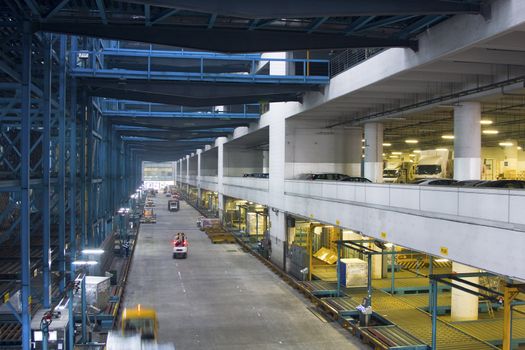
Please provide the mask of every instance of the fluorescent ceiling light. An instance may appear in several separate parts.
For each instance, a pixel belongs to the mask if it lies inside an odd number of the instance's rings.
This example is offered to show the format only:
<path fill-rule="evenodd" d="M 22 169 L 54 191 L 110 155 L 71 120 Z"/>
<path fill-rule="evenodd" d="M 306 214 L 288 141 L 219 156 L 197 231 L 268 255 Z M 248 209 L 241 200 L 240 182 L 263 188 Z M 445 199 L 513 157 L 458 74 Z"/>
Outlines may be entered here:
<path fill-rule="evenodd" d="M 441 138 L 444 139 L 454 139 L 454 135 L 446 134 L 444 135 L 442 135 Z"/>
<path fill-rule="evenodd" d="M 434 150 L 439 151 L 448 151 L 448 149 L 446 148 L 437 148 Z"/>
<path fill-rule="evenodd" d="M 518 145 L 517 150 L 522 150 L 522 148 L 523 147 L 519 146 Z"/>
<path fill-rule="evenodd" d="M 397 155 L 390 155 L 389 158 L 399 158 L 399 156 Z"/>
<path fill-rule="evenodd" d="M 389 143 L 383 143 L 382 145 L 385 147 L 389 147 L 393 144 Z"/>
<path fill-rule="evenodd" d="M 480 124 L 485 125 L 489 125 L 493 124 L 493 121 L 491 120 L 486 119 L 482 119 L 481 121 L 480 119 Z"/>
<path fill-rule="evenodd" d="M 494 129 L 487 129 L 482 131 L 483 134 L 494 135 L 499 133 L 499 131 Z"/>
<path fill-rule="evenodd" d="M 450 260 L 443 258 L 438 258 L 440 259 L 435 259 L 434 261 L 439 263 L 442 262 L 447 262 Z"/>
<path fill-rule="evenodd" d="M 421 153 L 421 150 L 414 150 L 413 153 Z"/>
<path fill-rule="evenodd" d="M 407 139 L 406 138 L 405 143 L 410 144 L 417 144 L 418 142 L 418 140 L 414 139 Z"/>
<path fill-rule="evenodd" d="M 515 145 L 511 142 L 500 142 L 499 145 L 505 147 L 509 147 Z"/>
<path fill-rule="evenodd" d="M 99 263 L 96 261 L 76 260 L 78 261 L 73 261 L 72 264 L 77 266 L 82 265 L 95 265 Z"/>
<path fill-rule="evenodd" d="M 104 250 L 102 249 L 86 249 L 82 250 L 82 253 L 85 254 L 103 254 L 104 252 Z"/>
<path fill-rule="evenodd" d="M 403 153 L 401 152 L 390 152 L 394 155 L 400 155 Z"/>
<path fill-rule="evenodd" d="M 365 142 L 365 139 L 362 139 L 362 142 Z"/>

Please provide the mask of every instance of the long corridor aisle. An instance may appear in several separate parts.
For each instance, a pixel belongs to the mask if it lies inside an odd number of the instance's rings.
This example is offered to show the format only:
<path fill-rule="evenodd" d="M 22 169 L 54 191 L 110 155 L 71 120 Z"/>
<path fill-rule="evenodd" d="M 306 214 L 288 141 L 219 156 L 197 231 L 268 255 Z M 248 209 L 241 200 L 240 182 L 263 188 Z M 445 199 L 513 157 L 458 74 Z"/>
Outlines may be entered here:
<path fill-rule="evenodd" d="M 160 193 L 156 200 L 157 224 L 142 224 L 125 295 L 125 306 L 143 305 L 156 308 L 159 319 L 159 337 L 161 342 L 173 342 L 177 350 L 216 349 L 370 349 L 336 323 L 322 321 L 307 309 L 312 306 L 290 287 L 249 254 L 242 251 L 236 244 L 213 245 L 205 234 L 195 227 L 199 213 L 187 204 L 181 202 L 181 211 L 173 213 L 167 211 L 167 199 Z M 189 240 L 189 253 L 187 259 L 172 259 L 170 241 L 173 235 L 180 231 L 186 232 Z"/>

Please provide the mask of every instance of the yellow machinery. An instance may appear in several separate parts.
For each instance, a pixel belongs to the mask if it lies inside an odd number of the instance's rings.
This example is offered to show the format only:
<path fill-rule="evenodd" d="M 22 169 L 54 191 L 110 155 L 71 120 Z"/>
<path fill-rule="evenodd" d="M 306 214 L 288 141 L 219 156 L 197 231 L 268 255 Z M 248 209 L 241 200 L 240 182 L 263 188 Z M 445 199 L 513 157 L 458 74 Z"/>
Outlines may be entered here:
<path fill-rule="evenodd" d="M 153 210 L 152 208 L 144 208 L 143 213 L 140 219 L 140 222 L 143 223 L 156 223 L 156 215 Z"/>
<path fill-rule="evenodd" d="M 158 332 L 158 322 L 156 312 L 154 309 L 141 307 L 139 304 L 136 308 L 127 308 L 123 310 L 121 325 L 123 336 L 130 336 L 140 334 L 142 340 L 156 340 Z"/>

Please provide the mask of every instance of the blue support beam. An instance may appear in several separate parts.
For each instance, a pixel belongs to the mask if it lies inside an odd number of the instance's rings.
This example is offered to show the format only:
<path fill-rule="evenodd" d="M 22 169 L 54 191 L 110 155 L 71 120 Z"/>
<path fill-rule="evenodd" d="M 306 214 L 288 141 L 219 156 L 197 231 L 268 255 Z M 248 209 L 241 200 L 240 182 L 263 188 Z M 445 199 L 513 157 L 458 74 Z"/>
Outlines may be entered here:
<path fill-rule="evenodd" d="M 42 218 L 43 222 L 42 237 L 42 248 L 43 256 L 42 260 L 43 294 L 43 307 L 48 309 L 51 305 L 50 272 L 51 265 L 50 246 L 50 219 L 51 215 L 50 208 L 50 183 L 51 161 L 50 147 L 51 139 L 51 105 L 52 83 L 52 35 L 48 34 L 44 43 L 44 50 L 43 54 L 44 68 L 43 90 L 44 94 L 43 118 L 43 122 L 42 159 L 43 184 L 42 193 L 43 202 L 42 205 Z"/>
<path fill-rule="evenodd" d="M 32 42 L 32 30 L 30 22 L 23 22 L 22 32 L 21 89 L 21 104 L 22 120 L 20 134 L 21 132 L 21 143 L 20 200 L 20 236 L 21 268 L 21 297 L 22 311 L 21 315 L 22 321 L 22 350 L 30 350 L 31 340 L 30 298 L 31 294 L 30 280 L 31 276 L 30 261 L 30 155 L 31 106 L 31 64 Z"/>
<path fill-rule="evenodd" d="M 60 274 L 59 287 L 60 292 L 65 291 L 65 278 L 66 266 L 65 259 L 66 215 L 66 190 L 65 186 L 66 166 L 66 57 L 67 37 L 61 34 L 59 45 L 60 43 L 59 57 L 60 57 L 58 77 L 59 81 L 58 96 L 58 101 L 59 105 L 58 112 L 59 123 L 58 134 L 59 153 L 58 164 L 58 181 L 57 192 L 59 200 L 58 209 L 59 220 L 58 225 L 58 258 L 57 258 L 59 274 Z"/>

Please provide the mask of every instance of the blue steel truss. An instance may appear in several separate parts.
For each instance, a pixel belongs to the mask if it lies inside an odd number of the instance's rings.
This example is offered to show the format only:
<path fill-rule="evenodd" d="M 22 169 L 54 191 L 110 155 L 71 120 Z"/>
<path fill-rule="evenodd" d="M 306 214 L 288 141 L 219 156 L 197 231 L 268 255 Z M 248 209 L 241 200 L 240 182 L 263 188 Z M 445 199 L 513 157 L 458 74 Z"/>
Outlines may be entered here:
<path fill-rule="evenodd" d="M 301 59 L 267 58 L 256 55 L 228 55 L 181 51 L 152 50 L 139 50 L 106 48 L 101 45 L 100 50 L 80 50 L 72 53 L 80 58 L 76 60 L 76 66 L 72 67 L 71 72 L 72 76 L 80 78 L 88 77 L 103 78 L 184 81 L 255 83 L 291 84 L 328 84 L 329 60 L 315 59 Z M 271 74 L 267 66 L 272 62 L 284 65 L 296 65 L 302 67 L 300 74 L 286 75 Z M 307 66 L 318 65 L 325 74 L 321 75 L 309 75 Z"/>

